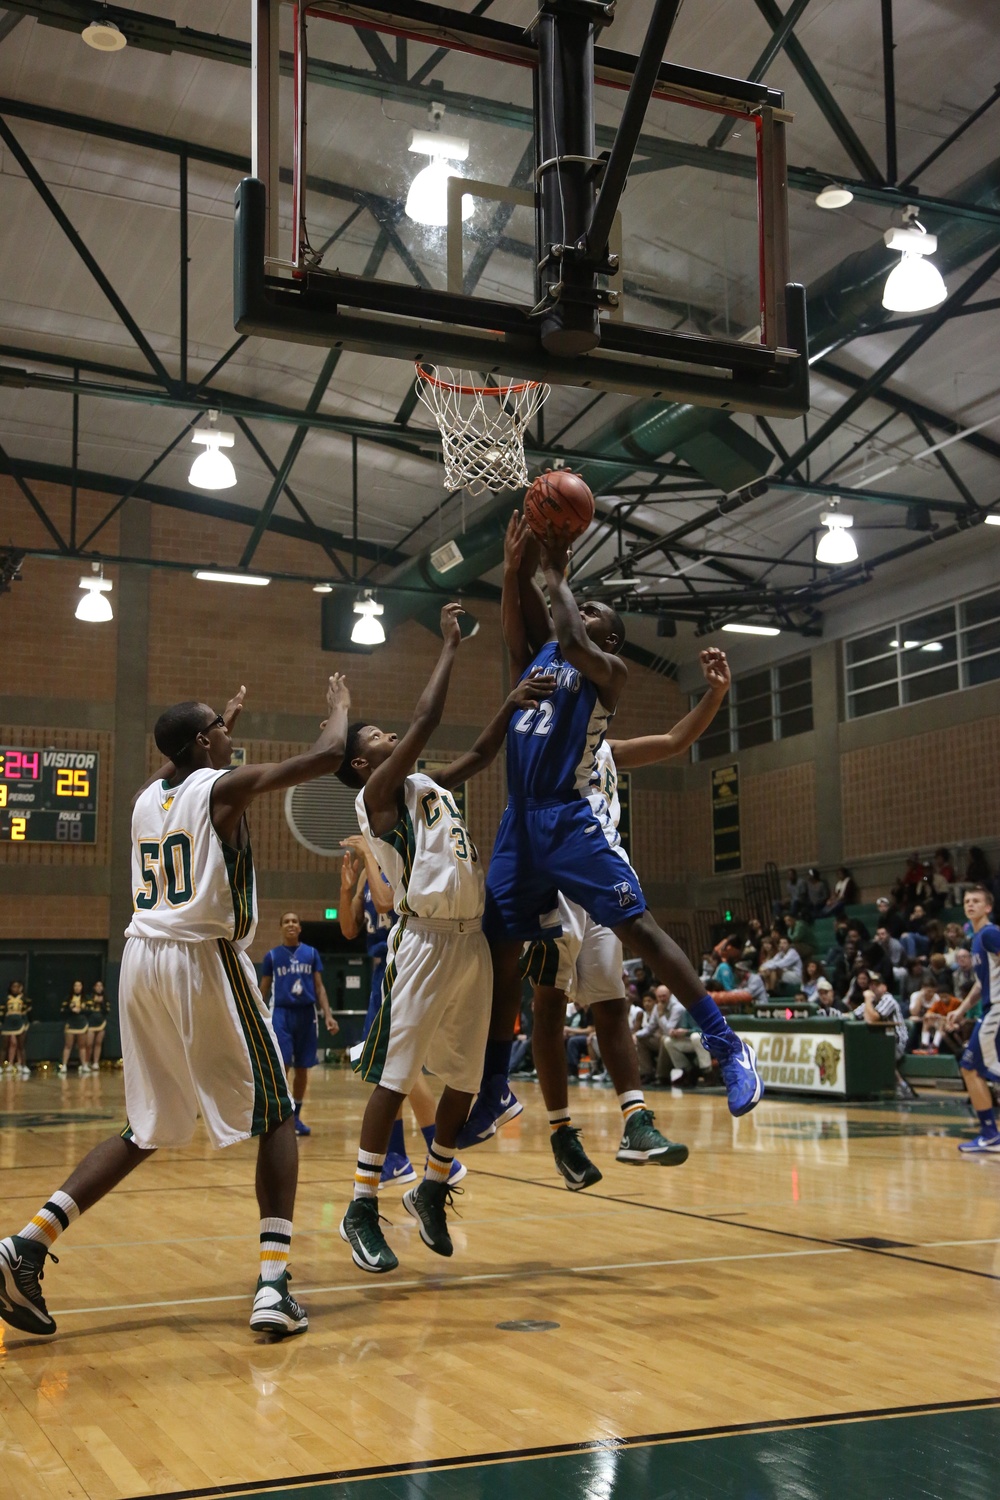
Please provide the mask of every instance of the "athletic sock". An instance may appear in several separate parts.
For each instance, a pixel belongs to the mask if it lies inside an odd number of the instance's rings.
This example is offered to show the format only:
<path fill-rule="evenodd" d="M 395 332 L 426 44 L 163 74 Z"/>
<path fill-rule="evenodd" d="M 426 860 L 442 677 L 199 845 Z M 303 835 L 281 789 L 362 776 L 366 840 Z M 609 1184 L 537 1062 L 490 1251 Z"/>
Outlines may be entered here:
<path fill-rule="evenodd" d="M 293 1101 L 294 1114 L 297 1119 L 300 1115 L 303 1101 Z"/>
<path fill-rule="evenodd" d="M 265 1282 L 274 1282 L 280 1280 L 287 1271 L 293 1222 L 273 1217 L 260 1219 L 260 1277 Z"/>
<path fill-rule="evenodd" d="M 434 1143 L 435 1133 L 435 1127 L 433 1124 L 424 1127 L 420 1127 L 428 1152 Z"/>
<path fill-rule="evenodd" d="M 397 1118 L 392 1127 L 388 1145 L 388 1153 L 406 1156 L 404 1129 L 402 1120 Z"/>
<path fill-rule="evenodd" d="M 568 1106 L 563 1108 L 548 1111 L 548 1117 L 551 1131 L 554 1132 L 563 1126 L 568 1126 L 572 1120 Z"/>
<path fill-rule="evenodd" d="M 488 1040 L 485 1052 L 483 1078 L 483 1082 L 496 1075 L 507 1076 L 513 1044 L 511 1040 Z"/>
<path fill-rule="evenodd" d="M 704 1038 L 727 1042 L 733 1034 L 721 1011 L 710 995 L 706 993 L 701 999 L 686 1007 Z"/>
<path fill-rule="evenodd" d="M 618 1097 L 624 1121 L 627 1122 L 635 1113 L 646 1108 L 644 1093 L 641 1089 L 623 1091 Z"/>
<path fill-rule="evenodd" d="M 381 1172 L 386 1158 L 385 1153 L 380 1154 L 369 1152 L 359 1149 L 354 1188 L 354 1199 L 376 1198 Z"/>
<path fill-rule="evenodd" d="M 80 1211 L 74 1200 L 67 1194 L 58 1189 L 20 1232 L 19 1237 L 39 1241 L 50 1247 L 64 1230 L 79 1216 Z"/>
<path fill-rule="evenodd" d="M 975 1111 L 982 1127 L 982 1133 L 989 1136 L 997 1135 L 998 1131 L 994 1108 Z"/>
<path fill-rule="evenodd" d="M 425 1170 L 425 1181 L 436 1183 L 443 1185 L 447 1183 L 455 1155 L 455 1148 L 448 1148 L 439 1144 L 436 1138 L 430 1145 Z"/>

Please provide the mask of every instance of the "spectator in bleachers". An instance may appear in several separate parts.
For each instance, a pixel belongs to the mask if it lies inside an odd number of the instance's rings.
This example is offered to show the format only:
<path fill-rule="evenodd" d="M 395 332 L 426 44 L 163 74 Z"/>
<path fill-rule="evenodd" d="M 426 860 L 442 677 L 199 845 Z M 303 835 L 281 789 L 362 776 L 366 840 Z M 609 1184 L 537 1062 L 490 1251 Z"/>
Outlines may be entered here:
<path fill-rule="evenodd" d="M 779 941 L 777 951 L 773 957 L 762 963 L 759 971 L 769 992 L 773 993 L 779 985 L 800 987 L 802 982 L 802 960 L 800 954 L 791 945 L 787 937 L 782 937 Z"/>
<path fill-rule="evenodd" d="M 763 964 L 773 958 L 777 950 L 777 940 L 769 935 L 762 939 L 757 967 L 758 973 Z"/>
<path fill-rule="evenodd" d="M 892 936 L 899 938 L 906 927 L 906 914 L 887 895 L 877 898 L 876 905 L 879 923 L 885 926 Z"/>
<path fill-rule="evenodd" d="M 700 978 L 702 982 L 706 982 L 714 977 L 715 970 L 718 966 L 718 961 L 713 953 L 704 953 L 702 957 L 700 973 Z"/>
<path fill-rule="evenodd" d="M 754 968 L 759 964 L 761 946 L 763 939 L 763 930 L 761 922 L 756 919 L 751 919 L 748 925 L 741 956 L 741 960 L 749 961 Z"/>
<path fill-rule="evenodd" d="M 918 904 L 912 909 L 905 922 L 904 928 L 900 936 L 900 941 L 908 958 L 926 958 L 930 950 L 930 943 L 928 938 L 926 913 L 922 905 Z"/>
<path fill-rule="evenodd" d="M 887 955 L 894 968 L 902 967 L 905 955 L 903 947 L 900 941 L 891 935 L 885 925 L 881 925 L 876 929 L 875 941 Z"/>
<path fill-rule="evenodd" d="M 662 1082 L 696 1084 L 701 1079 L 710 1077 L 712 1073 L 712 1057 L 704 1046 L 693 1019 L 673 996 L 680 1014 L 671 1013 L 667 1018 L 677 1023 L 670 1026 L 662 1042 L 660 1058 L 657 1069 L 657 1079 Z"/>
<path fill-rule="evenodd" d="M 951 993 L 953 986 L 953 975 L 944 955 L 940 953 L 932 953 L 928 960 L 928 970 L 932 977 L 936 990 L 942 994 Z"/>
<path fill-rule="evenodd" d="M 964 878 L 964 884 L 983 884 L 988 887 L 992 886 L 993 874 L 990 864 L 982 848 L 978 846 L 971 846 L 968 852 L 968 856 Z"/>
<path fill-rule="evenodd" d="M 926 966 L 926 960 L 919 958 L 906 961 L 904 977 L 899 989 L 899 996 L 905 1008 L 914 994 L 922 987 Z"/>
<path fill-rule="evenodd" d="M 815 1002 L 819 1007 L 821 1015 L 837 1016 L 842 1014 L 841 1005 L 836 999 L 831 981 L 821 976 L 817 982 Z"/>
<path fill-rule="evenodd" d="M 871 989 L 872 977 L 868 970 L 862 965 L 858 965 L 855 969 L 848 987 L 843 997 L 843 1005 L 846 1012 L 854 1012 L 863 1000 L 864 993 Z"/>
<path fill-rule="evenodd" d="M 862 960 L 873 979 L 880 978 L 891 992 L 896 982 L 893 966 L 888 956 L 878 943 L 873 941 L 865 946 L 862 950 Z"/>
<path fill-rule="evenodd" d="M 731 990 L 736 988 L 735 965 L 741 957 L 741 945 L 734 940 L 726 940 L 721 949 L 721 956 L 712 977 L 725 990 Z"/>
<path fill-rule="evenodd" d="M 968 940 L 961 925 L 956 922 L 949 922 L 944 926 L 945 952 L 949 965 L 953 965 L 955 952 L 960 948 L 968 947 Z"/>
<path fill-rule="evenodd" d="M 585 1057 L 590 1057 L 590 1039 L 595 1034 L 589 1009 L 580 1008 L 571 1001 L 567 1003 L 567 1020 L 564 1030 L 565 1045 L 570 1076 L 579 1076 L 581 1060 Z"/>
<path fill-rule="evenodd" d="M 856 942 L 860 947 L 871 941 L 871 935 L 864 921 L 859 918 L 852 918 L 848 920 L 847 931 L 847 939 Z"/>
<path fill-rule="evenodd" d="M 931 894 L 927 871 L 919 853 L 915 852 L 908 857 L 905 870 L 892 889 L 892 894 L 900 907 L 909 912 L 917 904 L 923 905 Z"/>
<path fill-rule="evenodd" d="M 945 847 L 939 847 L 933 853 L 930 875 L 932 894 L 929 909 L 934 913 L 940 912 L 946 906 L 954 903 L 954 888 L 956 876 L 950 853 Z"/>
<path fill-rule="evenodd" d="M 664 1033 L 662 1010 L 655 993 L 651 990 L 645 990 L 642 995 L 643 1018 L 633 1033 L 638 1058 L 641 1082 L 651 1083 L 655 1077 L 660 1047 Z"/>
<path fill-rule="evenodd" d="M 830 887 L 817 868 L 812 867 L 807 871 L 806 884 L 806 906 L 801 914 L 811 921 L 822 915 L 830 896 Z"/>
<path fill-rule="evenodd" d="M 828 895 L 825 905 L 818 915 L 822 917 L 837 916 L 844 914 L 848 905 L 858 903 L 858 888 L 848 867 L 838 867 L 836 881 L 832 892 Z"/>
<path fill-rule="evenodd" d="M 756 1005 L 767 1001 L 769 997 L 766 986 L 759 973 L 754 970 L 748 961 L 741 960 L 736 967 L 737 990 L 746 992 L 749 997 L 750 1003 Z"/>
<path fill-rule="evenodd" d="M 911 999 L 909 1010 L 911 1018 L 919 1019 L 921 1024 L 920 1049 L 939 1052 L 946 1032 L 945 1017 L 959 1006 L 959 1000 L 953 995 L 943 993 L 937 989 L 931 971 L 927 970 L 922 987 Z"/>
<path fill-rule="evenodd" d="M 793 917 L 789 915 L 784 918 L 785 926 L 785 933 L 791 946 L 796 949 L 804 962 L 815 954 L 815 936 L 811 921 L 801 916 Z"/>
<path fill-rule="evenodd" d="M 837 999 L 843 999 L 849 990 L 854 971 L 860 959 L 860 950 L 857 943 L 847 940 L 828 971 Z"/>
<path fill-rule="evenodd" d="M 959 1001 L 964 1000 L 976 982 L 976 978 L 973 965 L 972 955 L 969 949 L 962 947 L 956 949 L 954 953 L 954 962 L 948 965 L 952 973 L 952 989 Z"/>
<path fill-rule="evenodd" d="M 832 990 L 822 965 L 816 958 L 807 960 L 803 979 L 802 990 L 807 1000 L 817 1003 L 817 992 L 820 980 L 824 980 Z"/>
<path fill-rule="evenodd" d="M 793 867 L 787 871 L 782 897 L 772 903 L 772 915 L 775 920 L 779 920 L 784 913 L 793 912 L 798 901 L 805 898 L 805 878 L 800 879 L 798 873 Z"/>

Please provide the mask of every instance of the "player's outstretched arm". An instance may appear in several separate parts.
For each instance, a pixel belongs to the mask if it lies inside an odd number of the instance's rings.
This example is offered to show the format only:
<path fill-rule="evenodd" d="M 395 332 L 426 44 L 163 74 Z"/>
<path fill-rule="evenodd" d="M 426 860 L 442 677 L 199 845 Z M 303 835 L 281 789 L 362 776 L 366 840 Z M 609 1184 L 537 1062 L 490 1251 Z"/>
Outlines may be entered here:
<path fill-rule="evenodd" d="M 372 901 L 377 911 L 385 915 L 393 910 L 393 892 L 368 842 L 360 833 L 341 840 L 341 847 L 352 850 L 362 861 L 364 877 L 367 881 Z M 359 888 L 363 891 L 363 881 Z"/>
<path fill-rule="evenodd" d="M 536 580 L 540 562 L 540 544 L 538 538 L 529 531 L 522 553 L 518 576 L 521 609 L 532 655 L 536 655 L 554 636 L 553 621 L 543 593 Z"/>
<path fill-rule="evenodd" d="M 504 742 L 511 720 L 517 711 L 536 708 L 541 700 L 551 696 L 555 689 L 557 679 L 551 674 L 540 674 L 524 679 L 515 686 L 496 715 L 481 733 L 472 747 L 444 770 L 435 774 L 438 784 L 449 790 L 486 769 L 494 760 Z"/>
<path fill-rule="evenodd" d="M 596 685 L 602 705 L 609 710 L 614 710 L 627 679 L 627 668 L 619 657 L 598 647 L 589 636 L 565 576 L 568 562 L 568 548 L 566 542 L 558 538 L 550 528 L 542 552 L 542 565 L 551 605 L 552 617 L 561 653 L 568 662 Z"/>
<path fill-rule="evenodd" d="M 243 709 L 247 690 L 244 684 L 239 689 L 227 703 L 222 715 L 227 732 L 231 734 L 237 720 Z M 168 781 L 176 774 L 176 767 L 172 761 L 164 761 L 155 774 L 138 789 L 133 799 L 133 805 L 140 795 L 151 785 L 158 781 Z"/>
<path fill-rule="evenodd" d="M 700 652 L 700 662 L 708 687 L 701 699 L 687 715 L 664 734 L 642 736 L 627 740 L 615 740 L 608 742 L 616 764 L 620 769 L 631 769 L 659 762 L 682 754 L 704 734 L 724 702 L 731 683 L 730 669 L 724 652 L 715 647 Z"/>
<path fill-rule="evenodd" d="M 509 521 L 504 541 L 504 565 L 501 604 L 501 621 L 504 640 L 508 653 L 511 677 L 515 681 L 524 673 L 531 661 L 532 655 L 520 594 L 519 570 L 529 534 L 527 523 L 515 509 Z"/>
<path fill-rule="evenodd" d="M 328 717 L 323 723 L 319 737 L 310 750 L 281 762 L 242 766 L 219 778 L 212 788 L 212 820 L 217 832 L 227 842 L 234 838 L 241 818 L 252 800 L 263 793 L 284 790 L 339 769 L 345 748 L 350 699 L 346 679 L 340 674 L 335 674 L 328 679 L 327 696 Z"/>
<path fill-rule="evenodd" d="M 364 794 L 365 804 L 373 830 L 379 832 L 391 827 L 398 815 L 397 796 L 418 757 L 441 721 L 455 657 L 461 642 L 459 617 L 465 612 L 458 603 L 449 603 L 441 610 L 442 651 L 426 687 L 417 704 L 409 727 L 389 756 L 371 775 L 365 785 Z"/>

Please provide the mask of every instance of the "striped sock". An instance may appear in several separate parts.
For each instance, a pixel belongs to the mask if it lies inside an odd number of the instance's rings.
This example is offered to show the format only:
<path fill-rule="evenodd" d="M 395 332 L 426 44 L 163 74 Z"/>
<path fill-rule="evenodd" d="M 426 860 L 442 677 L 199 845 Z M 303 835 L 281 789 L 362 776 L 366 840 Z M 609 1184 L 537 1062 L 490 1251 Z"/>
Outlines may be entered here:
<path fill-rule="evenodd" d="M 58 1189 L 21 1231 L 19 1237 L 43 1242 L 50 1247 L 64 1230 L 79 1216 L 80 1211 L 74 1200 L 67 1194 Z"/>
<path fill-rule="evenodd" d="M 377 1197 L 378 1187 L 382 1170 L 387 1154 L 369 1152 L 359 1149 L 354 1188 L 354 1199 Z"/>
<path fill-rule="evenodd" d="M 439 1144 L 436 1138 L 430 1146 L 425 1168 L 425 1181 L 443 1184 L 447 1183 L 455 1155 L 455 1148 L 448 1148 Z"/>
<path fill-rule="evenodd" d="M 569 1125 L 571 1120 L 570 1112 L 568 1106 L 563 1108 L 548 1111 L 548 1118 L 550 1125 L 550 1130 L 554 1132 L 564 1125 Z"/>
<path fill-rule="evenodd" d="M 263 1218 L 260 1222 L 260 1275 L 263 1282 L 278 1281 L 286 1273 L 288 1265 L 292 1228 L 292 1222 L 279 1218 Z"/>
<path fill-rule="evenodd" d="M 626 1123 L 630 1117 L 637 1112 L 646 1108 L 644 1093 L 641 1089 L 638 1090 L 628 1090 L 619 1094 L 618 1097 L 624 1119 Z"/>

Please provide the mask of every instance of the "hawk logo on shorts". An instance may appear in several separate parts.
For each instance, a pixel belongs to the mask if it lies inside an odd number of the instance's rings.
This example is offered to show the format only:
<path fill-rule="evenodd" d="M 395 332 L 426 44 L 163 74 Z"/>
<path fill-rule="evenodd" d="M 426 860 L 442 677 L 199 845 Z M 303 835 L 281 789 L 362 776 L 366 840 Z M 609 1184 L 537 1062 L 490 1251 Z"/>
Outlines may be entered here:
<path fill-rule="evenodd" d="M 626 908 L 637 903 L 638 898 L 629 882 L 623 881 L 616 884 L 614 889 L 619 898 L 619 903 L 622 908 Z"/>

